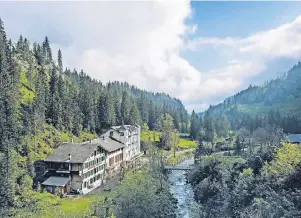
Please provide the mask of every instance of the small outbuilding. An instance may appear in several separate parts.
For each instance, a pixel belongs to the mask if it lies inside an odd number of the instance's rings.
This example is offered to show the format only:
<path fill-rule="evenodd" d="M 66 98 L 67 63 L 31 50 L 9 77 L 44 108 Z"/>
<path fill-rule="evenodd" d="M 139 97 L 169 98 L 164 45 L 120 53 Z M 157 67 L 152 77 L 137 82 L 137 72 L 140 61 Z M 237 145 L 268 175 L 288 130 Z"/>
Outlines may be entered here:
<path fill-rule="evenodd" d="M 58 190 L 58 193 L 64 195 L 62 194 L 69 193 L 70 191 L 70 178 L 68 177 L 50 176 L 49 178 L 42 183 L 43 187 L 47 189 L 49 192 L 54 193 Z"/>

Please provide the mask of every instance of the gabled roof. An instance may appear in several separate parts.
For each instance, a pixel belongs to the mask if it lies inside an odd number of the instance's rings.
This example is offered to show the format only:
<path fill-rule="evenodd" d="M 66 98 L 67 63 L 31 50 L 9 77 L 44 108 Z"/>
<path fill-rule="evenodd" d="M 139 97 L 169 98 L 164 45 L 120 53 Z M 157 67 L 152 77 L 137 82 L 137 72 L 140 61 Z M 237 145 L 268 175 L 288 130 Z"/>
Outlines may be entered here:
<path fill-rule="evenodd" d="M 122 148 L 126 146 L 123 143 L 116 140 L 110 137 L 106 137 L 103 139 L 102 140 L 102 136 L 98 139 L 92 140 L 92 143 L 97 143 L 100 147 L 109 152 L 111 152 Z"/>
<path fill-rule="evenodd" d="M 70 180 L 68 177 L 62 177 L 52 176 L 50 177 L 45 181 L 41 184 L 43 185 L 50 186 L 62 187 L 66 185 Z"/>
<path fill-rule="evenodd" d="M 140 126 L 136 124 L 134 125 L 128 125 L 116 126 L 112 126 L 111 129 L 113 129 L 117 131 L 126 131 L 124 130 L 134 131 L 135 129 L 140 127 Z"/>
<path fill-rule="evenodd" d="M 61 162 L 80 163 L 84 163 L 99 146 L 99 144 L 87 142 L 83 143 L 64 143 L 57 148 L 54 152 L 47 157 L 45 161 L 52 162 Z M 71 154 L 71 159 L 69 162 L 69 154 Z"/>

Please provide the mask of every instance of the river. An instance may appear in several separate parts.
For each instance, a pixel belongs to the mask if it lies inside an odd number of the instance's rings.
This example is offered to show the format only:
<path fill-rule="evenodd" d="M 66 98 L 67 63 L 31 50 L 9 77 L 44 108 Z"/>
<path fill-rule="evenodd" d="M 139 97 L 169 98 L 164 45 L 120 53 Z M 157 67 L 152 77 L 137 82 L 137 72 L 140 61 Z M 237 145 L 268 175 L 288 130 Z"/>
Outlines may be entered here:
<path fill-rule="evenodd" d="M 178 201 L 177 206 L 177 217 L 180 218 L 191 218 L 190 214 L 189 216 L 189 211 L 190 205 L 194 203 L 193 191 L 191 185 L 188 183 L 186 183 L 186 171 L 178 170 L 173 170 L 169 173 L 168 178 L 168 180 L 170 184 L 170 191 L 177 200 Z M 194 163 L 193 159 L 187 159 L 180 163 L 178 166 L 183 165 L 188 166 L 186 165 L 191 165 Z"/>

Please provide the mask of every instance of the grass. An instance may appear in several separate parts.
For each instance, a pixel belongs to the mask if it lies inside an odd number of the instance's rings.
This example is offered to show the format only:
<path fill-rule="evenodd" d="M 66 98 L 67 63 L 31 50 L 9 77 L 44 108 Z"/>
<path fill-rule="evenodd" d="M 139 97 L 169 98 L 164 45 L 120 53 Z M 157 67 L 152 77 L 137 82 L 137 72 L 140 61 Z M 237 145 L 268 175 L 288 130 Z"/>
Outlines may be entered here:
<path fill-rule="evenodd" d="M 160 138 L 161 132 L 156 131 L 152 131 L 148 130 L 149 131 L 142 131 L 140 137 L 141 141 L 147 141 L 149 140 L 153 142 L 159 142 L 160 140 Z M 192 141 L 188 139 L 180 138 L 179 145 L 178 145 L 180 149 L 184 149 L 195 148 L 197 147 L 197 145 L 195 141 Z"/>
<path fill-rule="evenodd" d="M 194 151 L 186 151 L 188 152 L 184 152 L 176 154 L 176 155 L 174 158 L 172 155 L 172 157 L 168 159 L 167 163 L 170 165 L 174 165 L 179 163 L 184 160 L 184 159 L 188 157 L 192 157 L 194 155 Z"/>
<path fill-rule="evenodd" d="M 147 131 L 143 131 L 142 130 L 141 135 L 140 137 L 141 141 L 147 141 L 149 140 L 153 142 L 159 142 L 160 140 L 160 138 L 161 132 L 148 130 Z"/>
<path fill-rule="evenodd" d="M 33 215 L 32 217 L 36 218 L 57 218 L 55 217 L 63 218 L 72 217 L 76 218 L 89 217 L 94 217 L 90 215 L 93 214 L 93 205 L 97 203 L 98 201 L 102 201 L 104 199 L 104 195 L 102 194 L 103 195 L 97 194 L 99 195 L 93 195 L 77 196 L 73 198 L 65 198 L 61 199 L 59 204 L 54 206 L 49 207 L 44 210 L 39 213 Z"/>
<path fill-rule="evenodd" d="M 87 215 L 88 212 L 88 214 L 90 213 L 91 215 L 91 207 L 93 204 L 97 199 L 97 197 L 93 195 L 86 195 L 88 196 L 78 197 L 73 199 L 67 198 L 63 199 L 58 209 L 62 210 L 66 215 L 71 216 L 74 214 L 81 216 Z"/>
<path fill-rule="evenodd" d="M 197 147 L 197 143 L 194 141 L 193 141 L 186 139 L 180 138 L 179 145 L 178 144 L 179 148 L 184 149 L 195 148 Z"/>

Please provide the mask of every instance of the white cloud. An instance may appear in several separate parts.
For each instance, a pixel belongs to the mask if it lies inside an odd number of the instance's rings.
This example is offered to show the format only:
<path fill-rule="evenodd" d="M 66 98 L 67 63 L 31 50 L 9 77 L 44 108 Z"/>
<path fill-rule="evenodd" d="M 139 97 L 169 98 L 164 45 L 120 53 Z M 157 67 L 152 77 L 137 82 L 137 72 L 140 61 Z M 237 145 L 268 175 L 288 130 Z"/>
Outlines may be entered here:
<path fill-rule="evenodd" d="M 192 16 L 190 1 L 155 1 L 153 2 L 87 2 L 17 3 L 1 3 L 0 10 L 9 33 L 16 36 L 16 29 L 32 40 L 42 40 L 44 35 L 48 35 L 54 49 L 61 48 L 65 65 L 72 69 L 82 69 L 91 76 L 104 82 L 117 80 L 126 81 L 141 88 L 153 91 L 164 92 L 179 98 L 185 103 L 188 109 L 202 109 L 234 93 L 246 85 L 246 80 L 258 74 L 266 68 L 266 63 L 269 59 L 281 56 L 295 57 L 301 55 L 301 17 L 292 22 L 271 30 L 260 32 L 245 38 L 210 38 L 202 37 L 189 41 L 189 34 L 196 33 L 197 25 L 186 25 L 184 21 Z M 205 72 L 200 72 L 181 56 L 181 51 L 186 49 L 196 51 L 203 46 L 209 46 L 220 49 L 220 53 L 224 54 L 228 63 L 223 67 Z"/>
<path fill-rule="evenodd" d="M 74 67 L 82 69 L 93 77 L 105 82 L 116 80 L 127 81 L 130 83 L 149 90 L 166 92 L 183 100 L 188 100 L 193 92 L 200 86 L 201 80 L 201 74 L 184 59 L 180 56 L 179 51 L 183 43 L 183 36 L 191 33 L 197 29 L 195 25 L 189 26 L 185 25 L 184 20 L 190 16 L 191 12 L 190 3 L 186 1 L 166 2 L 158 1 L 156 2 L 114 3 L 97 3 L 98 7 L 94 4 L 81 4 L 68 9 L 67 11 L 72 11 L 73 18 L 68 17 L 76 25 L 70 25 L 69 21 L 65 26 L 66 30 L 71 31 L 70 35 L 73 35 L 72 45 L 62 49 L 65 54 L 69 56 L 71 52 L 68 50 L 79 45 L 83 48 L 78 52 L 76 60 L 68 60 L 68 66 L 73 65 Z"/>
<path fill-rule="evenodd" d="M 228 62 L 224 67 L 210 70 L 211 71 L 205 73 L 206 77 L 202 82 L 199 96 L 203 101 L 207 103 L 209 102 L 216 103 L 221 100 L 217 96 L 228 96 L 233 94 L 243 87 L 248 86 L 252 77 L 259 75 L 262 72 L 267 69 L 267 65 L 269 61 L 279 57 L 298 58 L 301 56 L 301 16 L 296 18 L 293 22 L 281 25 L 277 28 L 259 32 L 246 38 L 234 38 L 228 37 L 224 38 L 210 37 L 199 37 L 187 42 L 182 48 L 185 50 L 189 50 L 193 51 L 202 50 L 202 46 L 211 46 L 211 49 L 219 50 L 220 52 Z"/>
<path fill-rule="evenodd" d="M 265 31 L 262 31 L 244 38 L 234 38 L 230 37 L 222 38 L 212 37 L 208 38 L 204 37 L 200 37 L 190 41 L 189 40 L 183 48 L 191 50 L 196 50 L 200 49 L 202 45 L 222 46 L 229 47 L 226 49 L 233 49 L 238 53 L 235 55 L 258 55 L 265 58 L 270 59 L 277 57 L 299 57 L 301 54 L 301 15 L 294 20 L 294 21 L 290 23 L 284 24 L 274 29 L 270 29 Z"/>
<path fill-rule="evenodd" d="M 242 39 L 239 44 L 241 44 L 239 48 L 240 52 L 253 53 L 259 53 L 267 58 L 282 57 L 299 57 L 301 53 L 301 16 L 298 16 L 292 23 L 284 24 L 277 28 L 266 31 L 260 32 L 245 39 Z"/>

